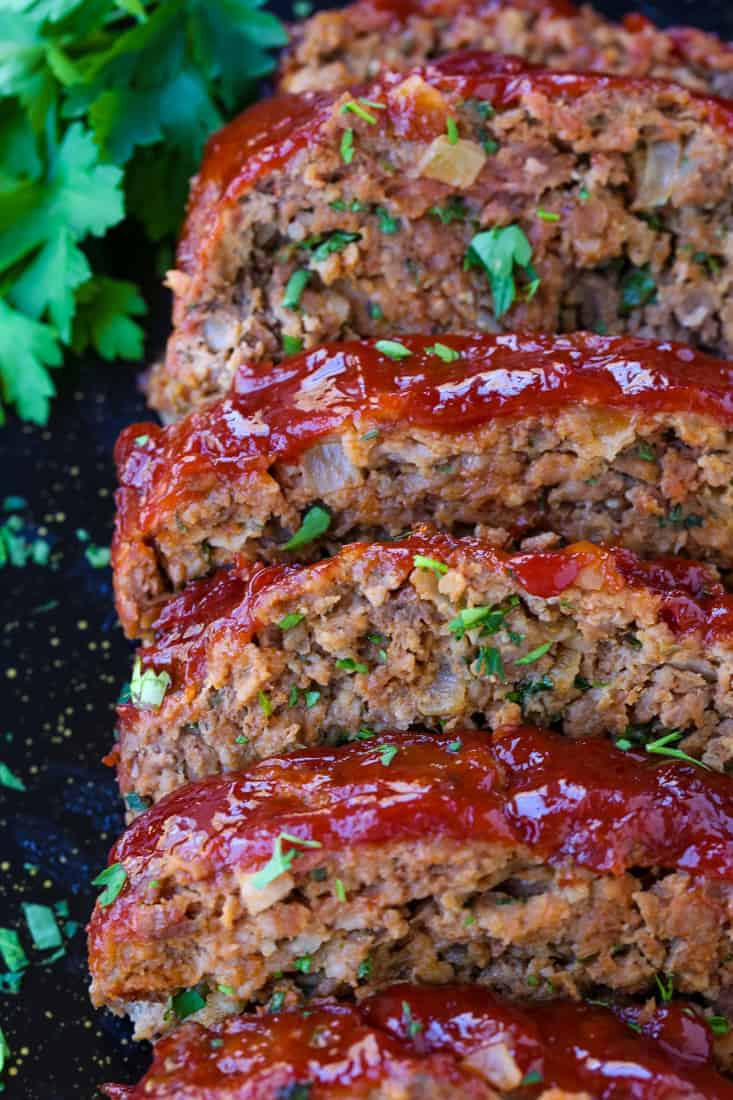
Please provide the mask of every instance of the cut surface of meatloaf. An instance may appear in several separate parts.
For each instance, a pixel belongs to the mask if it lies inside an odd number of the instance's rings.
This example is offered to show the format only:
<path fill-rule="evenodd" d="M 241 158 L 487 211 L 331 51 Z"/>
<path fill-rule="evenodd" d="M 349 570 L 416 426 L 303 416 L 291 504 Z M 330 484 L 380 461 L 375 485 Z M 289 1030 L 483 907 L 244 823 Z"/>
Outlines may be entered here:
<path fill-rule="evenodd" d="M 456 50 L 479 49 L 518 55 L 544 68 L 572 71 L 591 71 L 668 79 L 728 98 L 733 97 L 733 47 L 713 35 L 686 26 L 662 30 L 641 15 L 631 13 L 621 24 L 612 22 L 586 4 L 578 8 L 564 0 L 484 0 L 480 4 L 458 0 L 362 0 L 339 10 L 318 12 L 309 19 L 291 26 L 291 43 L 281 66 L 280 87 L 287 92 L 319 91 L 329 88 L 341 88 L 373 78 L 381 66 L 401 70 Z"/>
<path fill-rule="evenodd" d="M 451 56 L 407 75 L 385 75 L 359 93 L 288 96 L 256 105 L 211 140 L 195 188 L 172 282 L 175 326 L 163 364 L 153 370 L 148 390 L 152 405 L 170 420 L 204 400 L 225 394 L 240 363 L 268 364 L 298 348 L 344 339 L 417 333 L 589 330 L 677 340 L 729 355 L 733 349 L 733 296 L 730 265 L 733 181 L 733 106 L 674 85 L 640 80 L 526 70 L 517 60 L 478 54 Z"/>
<path fill-rule="evenodd" d="M 140 1038 L 165 1030 L 175 1018 L 171 997 L 196 986 L 200 1021 L 205 1023 L 272 996 L 363 994 L 395 980 L 425 982 L 476 981 L 513 996 L 580 995 L 600 987 L 627 994 L 653 990 L 656 974 L 671 974 L 676 991 L 696 994 L 717 1010 L 725 1007 L 733 985 L 733 786 L 728 778 L 682 761 L 659 762 L 636 750 L 621 751 L 605 740 L 585 739 L 571 752 L 561 736 L 521 726 L 497 733 L 395 733 L 333 749 L 322 746 L 261 762 L 241 775 L 211 778 L 175 792 L 135 821 L 112 850 L 109 863 L 124 880 L 115 900 L 95 908 L 88 933 L 93 1003 L 133 1016 Z"/>
<path fill-rule="evenodd" d="M 685 750 L 721 771 L 733 757 L 733 603 L 706 567 L 676 559 L 645 563 L 626 550 L 604 550 L 585 542 L 557 551 L 507 555 L 477 539 L 419 533 L 400 543 L 353 544 L 332 558 L 306 567 L 235 567 L 192 585 L 168 605 L 159 621 L 156 643 L 141 650 L 135 669 L 132 701 L 118 708 L 120 786 L 132 811 L 191 780 L 244 767 L 251 761 L 312 743 L 338 743 L 365 730 L 486 724 L 492 728 L 526 719 L 539 724 L 556 724 L 569 736 L 612 734 L 643 745 L 669 736 Z"/>
<path fill-rule="evenodd" d="M 365 1097 L 371 1100 L 427 1100 L 431 1098 L 490 1100 L 518 1097 L 529 1100 L 672 1100 L 731 1100 L 733 1088 L 713 1067 L 714 1036 L 696 1006 L 675 1003 L 644 1012 L 620 1012 L 620 1018 L 607 1008 L 570 1002 L 510 1003 L 477 986 L 419 987 L 402 984 L 366 999 L 358 1006 L 327 1002 L 314 1004 L 306 1013 L 295 1008 L 265 1015 L 230 1018 L 210 1031 L 190 1022 L 157 1044 L 151 1069 L 136 1087 L 106 1086 L 109 1100 L 227 1100 L 338 1100 L 345 1097 Z"/>
<path fill-rule="evenodd" d="M 231 395 L 164 430 L 150 423 L 132 425 L 121 434 L 116 451 L 120 483 L 113 560 L 118 612 L 128 637 L 148 631 L 163 601 L 186 584 L 233 560 L 237 553 L 267 561 L 286 556 L 308 557 L 356 538 L 394 536 L 423 521 L 457 533 L 481 524 L 507 543 L 552 530 L 568 541 L 587 540 L 625 545 L 643 555 L 683 554 L 729 567 L 733 561 L 733 368 L 682 346 L 581 334 L 563 337 L 478 336 L 406 337 L 398 343 L 401 359 L 390 358 L 374 340 L 320 349 L 283 363 L 266 383 L 245 371 Z M 284 549 L 311 508 L 327 509 L 319 534 L 289 554 Z"/>

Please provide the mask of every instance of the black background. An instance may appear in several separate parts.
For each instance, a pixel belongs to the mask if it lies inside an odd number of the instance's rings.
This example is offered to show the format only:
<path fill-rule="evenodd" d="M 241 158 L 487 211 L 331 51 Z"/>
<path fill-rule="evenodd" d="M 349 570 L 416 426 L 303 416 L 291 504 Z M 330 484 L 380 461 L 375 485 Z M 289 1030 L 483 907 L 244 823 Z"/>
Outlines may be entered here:
<path fill-rule="evenodd" d="M 88 1002 L 83 926 L 68 940 L 66 956 L 47 966 L 41 965 L 42 955 L 31 948 L 22 916 L 23 900 L 45 904 L 67 900 L 72 918 L 84 926 L 95 897 L 89 881 L 105 865 L 107 850 L 122 824 L 112 773 L 99 760 L 112 744 L 114 701 L 129 673 L 131 648 L 123 638 L 113 610 L 109 568 L 94 569 L 86 560 L 77 529 L 87 531 L 93 544 L 107 546 L 111 536 L 114 479 L 111 452 L 118 431 L 128 422 L 145 418 L 145 407 L 137 388 L 135 368 L 92 361 L 70 365 L 57 379 L 60 391 L 47 430 L 12 421 L 0 431 L 0 504 L 7 495 L 23 496 L 29 504 L 22 514 L 29 536 L 38 531 L 53 546 L 50 565 L 0 570 L 3 622 L 0 638 L 0 758 L 26 783 L 26 793 L 0 788 L 0 925 L 18 928 L 32 962 L 19 995 L 0 995 L 0 1018 L 12 1051 L 3 1096 L 28 1100 L 93 1100 L 99 1080 L 133 1081 L 147 1065 L 147 1049 L 128 1042 L 125 1024 L 105 1014 L 93 1012 Z M 117 274 L 144 281 L 150 306 L 146 360 L 160 353 L 166 334 L 169 302 L 157 283 L 154 254 L 128 230 L 113 237 L 106 258 Z M 658 23 L 688 22 L 733 38 L 733 11 L 729 0 L 662 0 L 637 6 Z M 636 7 L 607 1 L 597 5 L 615 18 Z M 289 15 L 283 4 L 275 4 L 279 14 Z"/>

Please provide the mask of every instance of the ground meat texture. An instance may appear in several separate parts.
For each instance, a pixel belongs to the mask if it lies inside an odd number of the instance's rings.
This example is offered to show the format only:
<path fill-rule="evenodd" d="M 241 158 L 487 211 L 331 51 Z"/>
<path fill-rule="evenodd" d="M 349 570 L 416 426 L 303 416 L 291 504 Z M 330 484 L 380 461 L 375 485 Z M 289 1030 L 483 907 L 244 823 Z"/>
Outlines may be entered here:
<path fill-rule="evenodd" d="M 657 973 L 672 975 L 674 988 L 724 1011 L 733 985 L 731 915 L 733 904 L 733 787 L 728 778 L 681 761 L 658 762 L 635 750 L 621 751 L 606 741 L 586 739 L 570 753 L 562 736 L 517 726 L 494 736 L 465 730 L 458 734 L 396 733 L 334 749 L 316 748 L 262 762 L 240 776 L 211 778 L 176 792 L 139 818 L 114 847 L 109 861 L 124 878 L 121 891 L 94 910 L 89 939 L 93 1002 L 134 1017 L 139 1038 L 165 1030 L 176 1019 L 171 994 L 197 987 L 199 1021 L 209 1023 L 253 1001 L 272 1004 L 272 996 L 362 995 L 396 980 L 424 982 L 478 981 L 511 996 L 602 995 L 602 989 L 631 994 L 652 991 Z"/>
<path fill-rule="evenodd" d="M 447 1100 L 502 1100 L 516 1096 L 528 1100 L 669 1100 L 672 1095 L 694 1100 L 731 1100 L 733 1087 L 713 1069 L 713 1036 L 696 1006 L 679 1003 L 619 1017 L 605 1007 L 571 1003 L 508 1003 L 479 986 L 420 987 L 402 984 L 366 999 L 358 1006 L 326 1002 L 314 1006 L 306 1016 L 296 1008 L 263 1015 L 232 1017 L 210 1030 L 188 1022 L 156 1046 L 152 1068 L 136 1087 L 106 1086 L 109 1100 L 253 1100 L 300 1100 L 342 1100 L 346 1097 L 365 1097 L 374 1100 L 414 1100 L 445 1096 Z"/>
<path fill-rule="evenodd" d="M 715 36 L 689 27 L 661 30 L 639 14 L 628 15 L 622 24 L 613 23 L 587 5 L 579 9 L 564 0 L 513 0 L 490 0 L 479 5 L 456 0 L 413 0 L 381 0 L 355 3 L 340 10 L 319 12 L 291 28 L 291 43 L 281 65 L 280 87 L 289 92 L 340 88 L 373 78 L 382 64 L 399 71 L 455 50 L 480 49 L 519 55 L 538 66 L 567 71 L 591 71 L 668 79 L 725 97 L 733 96 L 733 48 Z"/>
<path fill-rule="evenodd" d="M 587 75 L 573 77 L 522 69 L 519 62 L 484 54 L 450 57 L 400 77 L 386 74 L 356 97 L 332 92 L 261 102 L 213 138 L 193 190 L 189 217 L 173 275 L 175 329 L 164 362 L 152 371 L 150 401 L 166 419 L 176 418 L 201 401 L 225 394 L 240 363 L 256 366 L 330 340 L 417 333 L 592 330 L 687 342 L 728 356 L 733 348 L 733 300 L 730 263 L 733 180 L 733 108 L 721 100 L 705 99 L 675 84 Z"/>
<path fill-rule="evenodd" d="M 733 370 L 686 347 L 583 334 L 570 337 L 404 337 L 399 359 L 389 358 L 371 340 L 302 354 L 280 369 L 271 385 L 242 374 L 232 395 L 164 430 L 152 424 L 133 424 L 122 433 L 116 452 L 120 480 L 113 558 L 118 614 L 129 637 L 148 632 L 163 602 L 187 583 L 242 555 L 253 558 L 314 557 L 346 540 L 392 536 L 426 520 L 456 534 L 479 525 L 506 546 L 551 530 L 570 542 L 583 539 L 627 546 L 642 555 L 684 554 L 730 567 L 733 553 Z M 312 507 L 328 509 L 323 532 L 289 554 L 283 549 Z"/>
<path fill-rule="evenodd" d="M 707 568 L 675 559 L 645 564 L 626 550 L 602 550 L 585 542 L 559 551 L 507 555 L 476 539 L 423 534 L 398 543 L 354 544 L 334 557 L 311 566 L 230 569 L 190 586 L 160 617 L 156 643 L 139 651 L 132 701 L 118 708 L 119 783 L 132 811 L 193 779 L 242 768 L 257 759 L 316 743 L 338 743 L 362 731 L 489 724 L 491 728 L 526 718 L 541 724 L 556 724 L 570 737 L 607 734 L 642 745 L 679 731 L 677 746 L 721 770 L 733 759 L 733 640 L 733 603 Z"/>

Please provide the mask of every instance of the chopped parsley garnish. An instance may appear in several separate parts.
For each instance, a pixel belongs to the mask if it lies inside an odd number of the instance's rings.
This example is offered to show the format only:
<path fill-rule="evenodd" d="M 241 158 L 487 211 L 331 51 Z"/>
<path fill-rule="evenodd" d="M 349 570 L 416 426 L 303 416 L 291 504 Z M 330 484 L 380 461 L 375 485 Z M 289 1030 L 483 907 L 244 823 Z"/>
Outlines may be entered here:
<path fill-rule="evenodd" d="M 135 812 L 142 812 L 146 810 L 150 807 L 151 803 L 150 799 L 141 796 L 136 792 L 129 792 L 124 795 L 124 800 L 128 808 Z"/>
<path fill-rule="evenodd" d="M 378 219 L 379 227 L 380 231 L 386 235 L 393 235 L 399 232 L 401 227 L 400 219 L 394 217 L 383 207 L 377 207 L 375 212 Z"/>
<path fill-rule="evenodd" d="M 311 956 L 306 955 L 294 959 L 293 964 L 294 968 L 302 973 L 306 974 L 310 972 L 312 963 L 312 959 Z"/>
<path fill-rule="evenodd" d="M 357 971 L 357 977 L 359 980 L 363 980 L 371 976 L 372 970 L 372 963 L 370 959 L 366 958 L 360 962 Z"/>
<path fill-rule="evenodd" d="M 643 643 L 634 635 L 630 633 L 628 633 L 623 636 L 623 640 L 634 649 L 640 649 L 643 647 Z"/>
<path fill-rule="evenodd" d="M 540 982 L 539 977 L 533 974 L 528 975 L 526 980 L 528 985 L 531 987 L 535 987 L 539 986 Z"/>
<path fill-rule="evenodd" d="M 447 744 L 447 748 L 449 752 L 456 753 L 460 751 L 462 747 L 462 741 L 459 739 L 457 739 Z"/>
<path fill-rule="evenodd" d="M 408 1002 L 404 1001 L 402 1003 L 402 1011 L 403 1019 L 405 1022 L 409 1036 L 413 1039 L 422 1029 L 422 1024 L 420 1021 L 413 1019 L 412 1015 L 411 1008 Z"/>
<path fill-rule="evenodd" d="M 640 441 L 637 447 L 637 453 L 639 457 L 645 461 L 652 462 L 656 462 L 656 455 L 653 449 L 645 441 Z"/>
<path fill-rule="evenodd" d="M 232 986 L 225 984 L 221 983 L 217 985 L 217 990 L 227 996 L 234 997 L 236 992 Z"/>
<path fill-rule="evenodd" d="M 260 690 L 257 697 L 261 709 L 263 714 L 266 718 L 271 716 L 273 711 L 273 707 L 271 699 L 265 692 Z"/>
<path fill-rule="evenodd" d="M 368 312 L 371 319 L 376 320 L 381 320 L 384 316 L 382 308 L 376 303 L 370 303 L 368 307 Z"/>
<path fill-rule="evenodd" d="M 467 216 L 467 212 L 465 201 L 462 196 L 451 196 L 443 206 L 434 205 L 429 209 L 429 213 L 439 218 L 442 223 L 446 225 L 450 224 L 454 221 L 464 221 Z"/>
<path fill-rule="evenodd" d="M 445 575 L 448 571 L 448 566 L 445 564 L 435 559 L 418 554 L 414 554 L 413 563 L 414 567 L 433 571 L 437 575 Z"/>
<path fill-rule="evenodd" d="M 85 557 L 89 564 L 95 569 L 107 567 L 110 563 L 111 552 L 109 547 L 103 547 L 91 544 L 85 548 Z"/>
<path fill-rule="evenodd" d="M 272 1013 L 278 1012 L 282 1009 L 285 999 L 285 993 L 281 991 L 277 991 L 272 996 L 268 1011 Z"/>
<path fill-rule="evenodd" d="M 151 667 L 142 672 L 141 658 L 137 657 L 135 661 L 130 684 L 130 700 L 135 707 L 158 709 L 161 705 L 171 682 L 170 674 L 164 670 L 157 674 Z"/>
<path fill-rule="evenodd" d="M 655 980 L 662 1002 L 669 1002 L 673 999 L 674 993 L 674 980 L 672 975 L 667 975 L 665 980 L 664 975 L 656 974 Z"/>
<path fill-rule="evenodd" d="M 303 342 L 302 338 L 291 336 L 287 334 L 283 334 L 282 339 L 282 343 L 283 351 L 286 356 L 291 356 L 297 354 L 303 350 Z"/>
<path fill-rule="evenodd" d="M 306 616 L 302 613 L 289 613 L 280 620 L 278 624 L 279 628 L 284 632 L 289 631 L 300 623 Z"/>
<path fill-rule="evenodd" d="M 288 704 L 291 708 L 298 704 L 298 689 L 296 685 L 292 685 L 289 692 L 288 700 Z"/>
<path fill-rule="evenodd" d="M 687 529 L 695 528 L 703 526 L 704 522 L 702 517 L 693 513 L 684 516 L 683 510 L 681 505 L 677 503 L 670 511 L 667 516 L 657 518 L 659 527 L 675 526 Z"/>
<path fill-rule="evenodd" d="M 621 304 L 619 310 L 620 316 L 627 316 L 635 309 L 654 301 L 657 294 L 657 287 L 655 281 L 648 268 L 632 268 L 624 277 L 621 284 Z"/>
<path fill-rule="evenodd" d="M 707 1023 L 714 1035 L 719 1036 L 727 1035 L 730 1031 L 730 1024 L 727 1017 L 720 1015 L 715 1015 L 707 1018 Z"/>
<path fill-rule="evenodd" d="M 427 355 L 436 356 L 446 363 L 451 363 L 461 358 L 460 353 L 456 350 L 440 342 L 436 343 L 425 349 Z"/>
<path fill-rule="evenodd" d="M 300 303 L 302 295 L 310 279 L 312 273 L 306 269 L 297 269 L 289 278 L 282 301 L 282 307 L 295 310 L 300 308 Z"/>
<path fill-rule="evenodd" d="M 2 762 L 0 762 L 0 786 L 22 792 L 26 792 L 26 787 L 22 779 L 14 774 L 10 768 Z"/>
<path fill-rule="evenodd" d="M 198 989 L 193 988 L 183 990 L 171 997 L 171 1009 L 178 1020 L 182 1021 L 204 1008 L 206 1002 L 205 998 Z"/>
<path fill-rule="evenodd" d="M 345 671 L 356 673 L 368 673 L 368 666 L 351 658 L 342 658 L 336 660 L 336 667 Z"/>
<path fill-rule="evenodd" d="M 506 696 L 507 700 L 518 703 L 524 712 L 529 697 L 542 692 L 554 689 L 554 682 L 549 676 L 545 675 L 538 680 L 528 681 L 524 681 L 515 689 L 509 692 Z"/>
<path fill-rule="evenodd" d="M 310 1095 L 312 1086 L 312 1082 L 307 1081 L 305 1082 L 296 1082 L 280 1087 L 275 1096 L 274 1100 L 310 1100 Z"/>
<path fill-rule="evenodd" d="M 467 631 L 480 626 L 483 633 L 496 633 L 505 619 L 505 612 L 491 606 L 475 606 L 462 610 L 449 624 L 449 629 L 458 640 L 462 639 Z"/>
<path fill-rule="evenodd" d="M 622 751 L 626 751 L 630 750 L 633 746 L 632 742 L 626 738 L 621 738 L 615 741 L 615 746 Z"/>
<path fill-rule="evenodd" d="M 362 234 L 358 232 L 349 232 L 341 230 L 336 230 L 328 234 L 303 241 L 300 247 L 310 249 L 312 254 L 312 259 L 316 262 L 321 262 L 327 259 L 330 255 L 341 252 L 351 243 L 361 240 Z"/>
<path fill-rule="evenodd" d="M 149 442 L 150 438 L 149 434 L 143 434 L 134 438 L 134 442 L 136 446 L 143 447 Z"/>
<path fill-rule="evenodd" d="M 105 887 L 97 899 L 100 906 L 107 907 L 115 901 L 121 892 L 127 880 L 127 874 L 123 865 L 118 862 L 107 867 L 92 880 L 92 885 Z"/>
<path fill-rule="evenodd" d="M 514 664 L 521 665 L 528 665 L 534 663 L 547 653 L 552 648 L 553 642 L 547 642 L 538 646 L 522 657 L 516 660 Z"/>
<path fill-rule="evenodd" d="M 258 890 L 263 889 L 289 870 L 295 858 L 301 854 L 297 847 L 290 847 L 287 851 L 283 851 L 283 842 L 309 849 L 319 849 L 323 846 L 320 842 L 303 838 L 287 833 L 280 833 L 273 843 L 273 853 L 270 859 L 261 870 L 254 875 L 251 881 L 254 888 Z"/>
<path fill-rule="evenodd" d="M 446 123 L 446 128 L 448 140 L 451 145 L 457 145 L 459 138 L 459 134 L 457 124 L 454 118 L 448 116 Z"/>
<path fill-rule="evenodd" d="M 385 647 L 389 643 L 390 639 L 383 635 L 378 633 L 372 633 L 367 635 L 367 640 L 377 648 L 377 655 L 380 662 L 384 664 L 387 660 L 387 655 Z"/>
<path fill-rule="evenodd" d="M 389 766 L 399 751 L 397 746 L 391 745 L 383 745 L 378 748 L 379 755 L 381 764 L 385 766 Z"/>
<path fill-rule="evenodd" d="M 532 246 L 522 229 L 517 224 L 501 228 L 495 228 L 477 234 L 471 241 L 466 257 L 466 267 L 481 267 L 487 274 L 491 288 L 495 315 L 498 320 L 513 306 L 517 291 L 514 273 L 515 266 L 524 272 L 529 281 L 527 285 L 527 299 L 533 297 L 540 284 L 540 279 L 532 265 Z"/>
<path fill-rule="evenodd" d="M 348 128 L 343 131 L 340 143 L 340 154 L 344 163 L 348 165 L 352 163 L 354 154 L 354 132 L 352 128 Z"/>
<path fill-rule="evenodd" d="M 411 356 L 411 351 L 402 343 L 392 340 L 385 339 L 376 341 L 375 345 L 375 349 L 391 359 L 397 361 L 405 359 Z"/>
<path fill-rule="evenodd" d="M 359 118 L 371 125 L 376 124 L 377 120 L 375 116 L 368 111 L 359 103 L 353 100 L 350 100 L 342 105 L 339 110 L 339 114 L 345 114 L 351 112 Z"/>
<path fill-rule="evenodd" d="M 495 676 L 502 682 L 506 682 L 506 676 L 502 658 L 500 651 L 494 647 L 480 646 L 478 656 L 478 673 L 487 676 Z"/>
<path fill-rule="evenodd" d="M 326 532 L 331 524 L 331 517 L 328 511 L 319 505 L 314 505 L 306 513 L 299 528 L 287 542 L 280 547 L 284 550 L 291 550 L 298 549 L 314 541 Z"/>
<path fill-rule="evenodd" d="M 542 208 L 537 208 L 537 216 L 542 220 L 548 222 L 558 222 L 560 219 L 560 215 L 554 212 L 548 211 Z"/>
<path fill-rule="evenodd" d="M 334 889 L 338 902 L 345 902 L 347 898 L 345 887 L 343 882 L 340 878 L 336 878 L 334 884 Z"/>
<path fill-rule="evenodd" d="M 581 202 L 586 202 L 590 197 L 590 191 L 586 186 L 582 186 L 579 190 L 578 194 Z"/>
<path fill-rule="evenodd" d="M 309 690 L 311 691 L 306 691 L 304 695 L 306 708 L 311 710 L 317 703 L 321 696 L 321 692 L 318 690 Z"/>
<path fill-rule="evenodd" d="M 249 743 L 249 738 L 242 734 L 236 736 L 234 740 L 236 744 L 240 745 Z"/>
<path fill-rule="evenodd" d="M 495 115 L 495 110 L 490 101 L 471 98 L 467 100 L 465 105 L 475 111 L 484 122 Z"/>
<path fill-rule="evenodd" d="M 520 1082 L 520 1086 L 523 1087 L 541 1084 L 543 1083 L 543 1077 L 541 1073 L 535 1069 L 526 1073 Z"/>
<path fill-rule="evenodd" d="M 363 212 L 367 210 L 367 206 L 366 205 L 355 199 L 348 203 L 343 200 L 336 200 L 329 203 L 329 207 L 334 210 L 341 212 Z"/>
<path fill-rule="evenodd" d="M 379 429 L 374 428 L 367 432 L 361 437 L 363 441 L 370 441 L 379 437 Z"/>

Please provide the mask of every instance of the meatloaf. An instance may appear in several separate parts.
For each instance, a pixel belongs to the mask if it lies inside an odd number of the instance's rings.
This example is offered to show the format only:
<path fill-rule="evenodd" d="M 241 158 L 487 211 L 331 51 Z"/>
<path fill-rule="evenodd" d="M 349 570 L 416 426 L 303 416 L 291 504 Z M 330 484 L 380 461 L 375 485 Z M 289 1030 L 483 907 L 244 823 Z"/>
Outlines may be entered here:
<path fill-rule="evenodd" d="M 585 739 L 570 753 L 562 736 L 525 727 L 499 732 L 394 733 L 336 748 L 322 746 L 261 762 L 240 775 L 210 778 L 175 792 L 136 820 L 113 848 L 106 878 L 117 883 L 92 913 L 89 940 L 93 1003 L 134 1017 L 138 1038 L 157 1034 L 174 1023 L 180 991 L 195 990 L 200 1000 L 183 1002 L 203 1024 L 238 1011 L 251 1000 L 272 1005 L 272 996 L 363 994 L 397 979 L 424 982 L 476 981 L 513 996 L 597 993 L 598 988 L 634 994 L 654 989 L 655 975 L 669 975 L 676 991 L 694 993 L 717 1010 L 727 1004 L 733 989 L 733 786 L 729 778 L 682 761 L 658 761 L 633 748 L 623 751 L 600 739 Z"/>
<path fill-rule="evenodd" d="M 530 71 L 517 62 L 482 54 L 454 56 L 403 75 L 386 74 L 359 93 L 288 96 L 256 105 L 212 139 L 192 192 L 189 216 L 173 275 L 175 329 L 164 362 L 153 370 L 149 384 L 150 403 L 167 419 L 178 417 L 200 402 L 226 393 L 239 364 L 261 365 L 330 340 L 417 333 L 586 330 L 684 341 L 729 356 L 733 348 L 733 294 L 729 261 L 733 200 L 733 105 L 692 93 L 678 85 L 631 79 Z"/>
<path fill-rule="evenodd" d="M 271 561 L 292 552 L 302 560 L 347 539 L 393 536 L 424 520 L 456 533 L 480 524 L 503 542 L 517 542 L 550 529 L 571 541 L 582 539 L 620 544 L 646 555 L 681 553 L 729 567 L 733 561 L 733 379 L 731 368 L 682 346 L 583 334 L 569 337 L 404 337 L 397 360 L 373 340 L 304 352 L 276 370 L 266 384 L 244 371 L 231 395 L 164 430 L 151 423 L 132 425 L 121 434 L 116 451 L 120 483 L 113 557 L 118 613 L 129 637 L 148 631 L 163 601 L 188 582 L 232 561 L 236 553 Z"/>
<path fill-rule="evenodd" d="M 640 1014 L 621 1013 L 621 1019 L 606 1007 L 563 1003 L 508 1003 L 479 986 L 419 987 L 401 984 L 354 1005 L 323 1002 L 304 1013 L 295 1007 L 264 1015 L 231 1017 L 209 1031 L 190 1021 L 156 1046 L 152 1068 L 136 1087 L 106 1086 L 109 1100 L 284 1100 L 344 1100 L 345 1096 L 385 1100 L 500 1100 L 518 1097 L 528 1100 L 644 1100 L 720 1100 L 733 1098 L 733 1087 L 713 1067 L 714 1034 L 695 1006 L 676 1002 Z"/>
<path fill-rule="evenodd" d="M 119 781 L 131 811 L 193 779 L 241 768 L 257 759 L 318 742 L 334 743 L 388 728 L 442 728 L 487 723 L 491 728 L 528 719 L 539 724 L 556 724 L 570 737 L 611 733 L 621 740 L 657 746 L 660 738 L 722 770 L 733 760 L 733 602 L 706 567 L 670 558 L 646 564 L 627 550 L 604 550 L 585 542 L 562 550 L 508 555 L 477 539 L 419 534 L 398 543 L 353 544 L 334 557 L 310 566 L 234 567 L 193 585 L 169 604 L 159 621 L 156 642 L 140 651 L 134 670 L 131 701 L 118 708 Z"/>
<path fill-rule="evenodd" d="M 282 61 L 280 87 L 289 92 L 339 88 L 371 79 L 382 64 L 398 71 L 455 50 L 480 49 L 519 55 L 533 64 L 552 69 L 609 73 L 668 79 L 725 97 L 733 97 L 733 47 L 713 35 L 688 27 L 661 30 L 638 13 L 629 15 L 618 25 L 586 5 L 579 9 L 565 0 L 485 0 L 479 3 L 454 0 L 362 0 L 339 10 L 319 12 L 291 28 L 291 44 Z"/>

